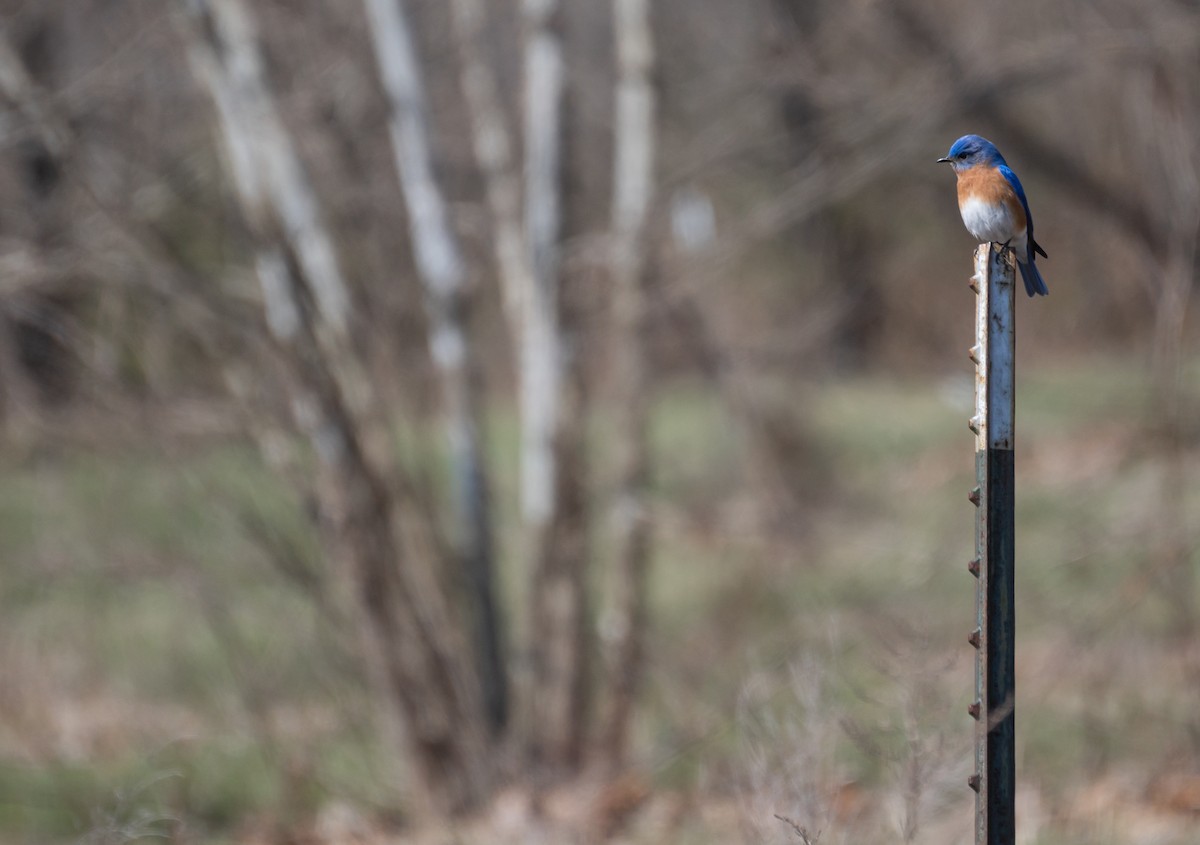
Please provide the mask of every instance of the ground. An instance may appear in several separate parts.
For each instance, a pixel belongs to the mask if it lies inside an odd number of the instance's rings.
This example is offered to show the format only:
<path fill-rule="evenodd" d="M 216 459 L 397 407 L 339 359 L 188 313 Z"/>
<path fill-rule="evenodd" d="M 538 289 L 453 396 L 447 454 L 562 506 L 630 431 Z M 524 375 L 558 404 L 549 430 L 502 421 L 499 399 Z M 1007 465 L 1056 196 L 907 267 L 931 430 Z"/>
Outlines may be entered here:
<path fill-rule="evenodd" d="M 820 843 L 968 841 L 972 814 L 970 701 L 974 583 L 966 569 L 973 542 L 969 370 L 941 379 L 860 378 L 812 384 L 794 392 L 814 465 L 799 517 L 764 500 L 750 481 L 746 434 L 699 385 L 667 390 L 655 413 L 657 542 L 652 581 L 653 627 L 648 683 L 636 726 L 635 771 L 616 783 L 587 783 L 553 793 L 537 822 L 526 794 L 505 790 L 489 813 L 454 830 L 416 830 L 405 815 L 405 773 L 381 743 L 334 578 L 322 572 L 301 502 L 264 468 L 252 446 L 225 438 L 42 445 L 1 456 L 0 517 L 0 842 L 127 842 L 168 833 L 191 842 L 566 842 L 616 828 L 632 843 L 802 842 L 799 827 Z M 1041 845 L 1192 842 L 1200 804 L 1200 647 L 1195 636 L 1200 447 L 1171 452 L 1157 439 L 1146 379 L 1124 361 L 1089 361 L 1023 368 L 1018 403 L 1018 757 L 1020 842 Z M 501 510 L 512 510 L 511 420 L 494 413 Z M 521 601 L 522 573 L 510 565 L 505 575 L 512 604 Z M 327 583 L 325 605 L 312 602 L 312 583 Z"/>

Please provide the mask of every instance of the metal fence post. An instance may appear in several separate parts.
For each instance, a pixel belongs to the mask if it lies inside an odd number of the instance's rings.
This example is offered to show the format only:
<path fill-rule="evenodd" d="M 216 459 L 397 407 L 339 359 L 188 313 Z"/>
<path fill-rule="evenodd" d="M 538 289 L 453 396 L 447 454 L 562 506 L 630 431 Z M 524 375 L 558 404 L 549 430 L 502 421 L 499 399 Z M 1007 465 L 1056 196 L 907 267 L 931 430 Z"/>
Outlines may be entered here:
<path fill-rule="evenodd" d="M 976 649 L 975 700 L 969 711 L 975 719 L 975 772 L 968 781 L 976 793 L 976 845 L 1012 845 L 1015 841 L 1015 665 L 1014 544 L 1015 292 L 1013 267 L 1003 252 L 995 252 L 989 243 L 978 246 L 971 286 L 977 292 L 975 344 L 969 355 L 976 364 L 975 414 L 969 423 L 976 436 L 976 486 L 968 497 L 976 507 L 976 556 L 968 566 L 977 579 L 976 601 L 977 626 L 968 639 Z"/>

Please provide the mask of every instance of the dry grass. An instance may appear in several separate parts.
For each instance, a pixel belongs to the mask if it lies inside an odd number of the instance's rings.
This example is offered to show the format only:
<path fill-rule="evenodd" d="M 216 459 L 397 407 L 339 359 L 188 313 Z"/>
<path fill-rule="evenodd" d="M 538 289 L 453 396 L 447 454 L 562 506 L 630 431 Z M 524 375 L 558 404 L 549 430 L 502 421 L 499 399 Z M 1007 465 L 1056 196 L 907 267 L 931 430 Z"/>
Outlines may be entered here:
<path fill-rule="evenodd" d="M 962 842 L 969 837 L 973 799 L 969 791 L 971 654 L 964 638 L 973 617 L 973 585 L 964 567 L 973 542 L 967 491 L 972 469 L 963 386 L 864 380 L 819 387 L 805 410 L 833 484 L 795 532 L 753 518 L 759 502 L 740 476 L 742 447 L 725 417 L 704 397 L 673 396 L 658 411 L 660 545 L 653 578 L 654 626 L 649 684 L 636 725 L 637 770 L 616 782 L 582 782 L 554 792 L 539 805 L 515 787 L 500 794 L 490 812 L 453 830 L 414 831 L 404 826 L 404 780 L 377 739 L 364 683 L 331 614 L 280 574 L 241 517 L 250 509 L 303 559 L 314 547 L 294 499 L 241 447 L 212 442 L 184 453 L 84 449 L 10 462 L 0 500 L 0 553 L 8 566 L 0 593 L 0 797 L 0 841 L 130 841 L 166 834 L 194 841 L 423 842 L 682 842 Z M 1021 841 L 1033 845 L 1189 843 L 1200 808 L 1199 648 L 1176 633 L 1169 585 L 1155 557 L 1163 466 L 1143 436 L 1144 398 L 1135 371 L 1110 367 L 1029 373 L 1023 395 L 1018 471 L 1018 715 Z M 1200 452 L 1194 443 L 1184 453 L 1189 481 L 1182 513 L 1200 514 Z M 1194 568 L 1199 525 L 1185 525 Z M 522 573 L 508 568 L 509 592 L 519 594 Z"/>

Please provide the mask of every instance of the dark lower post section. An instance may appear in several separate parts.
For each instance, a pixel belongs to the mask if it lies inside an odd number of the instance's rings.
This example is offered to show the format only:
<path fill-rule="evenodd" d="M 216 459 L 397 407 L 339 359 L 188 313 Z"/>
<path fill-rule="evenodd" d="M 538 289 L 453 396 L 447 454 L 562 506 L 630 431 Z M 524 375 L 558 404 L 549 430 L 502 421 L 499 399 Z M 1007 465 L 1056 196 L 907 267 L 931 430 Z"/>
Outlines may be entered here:
<path fill-rule="evenodd" d="M 987 791 L 988 845 L 1010 845 L 1015 842 L 1015 673 L 1014 460 L 1014 450 L 989 448 L 987 452 L 987 475 L 986 516 L 988 524 L 987 541 L 986 617 L 987 717 Z"/>

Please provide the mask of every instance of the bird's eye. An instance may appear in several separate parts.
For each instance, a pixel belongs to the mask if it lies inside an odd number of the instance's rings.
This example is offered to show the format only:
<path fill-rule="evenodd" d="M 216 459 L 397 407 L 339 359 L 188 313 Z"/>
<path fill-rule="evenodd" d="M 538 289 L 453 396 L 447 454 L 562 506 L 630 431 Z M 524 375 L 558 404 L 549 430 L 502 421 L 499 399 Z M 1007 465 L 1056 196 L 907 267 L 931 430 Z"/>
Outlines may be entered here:
<path fill-rule="evenodd" d="M 960 152 L 956 157 L 957 159 L 962 160 L 966 158 L 968 153 L 964 152 Z"/>

